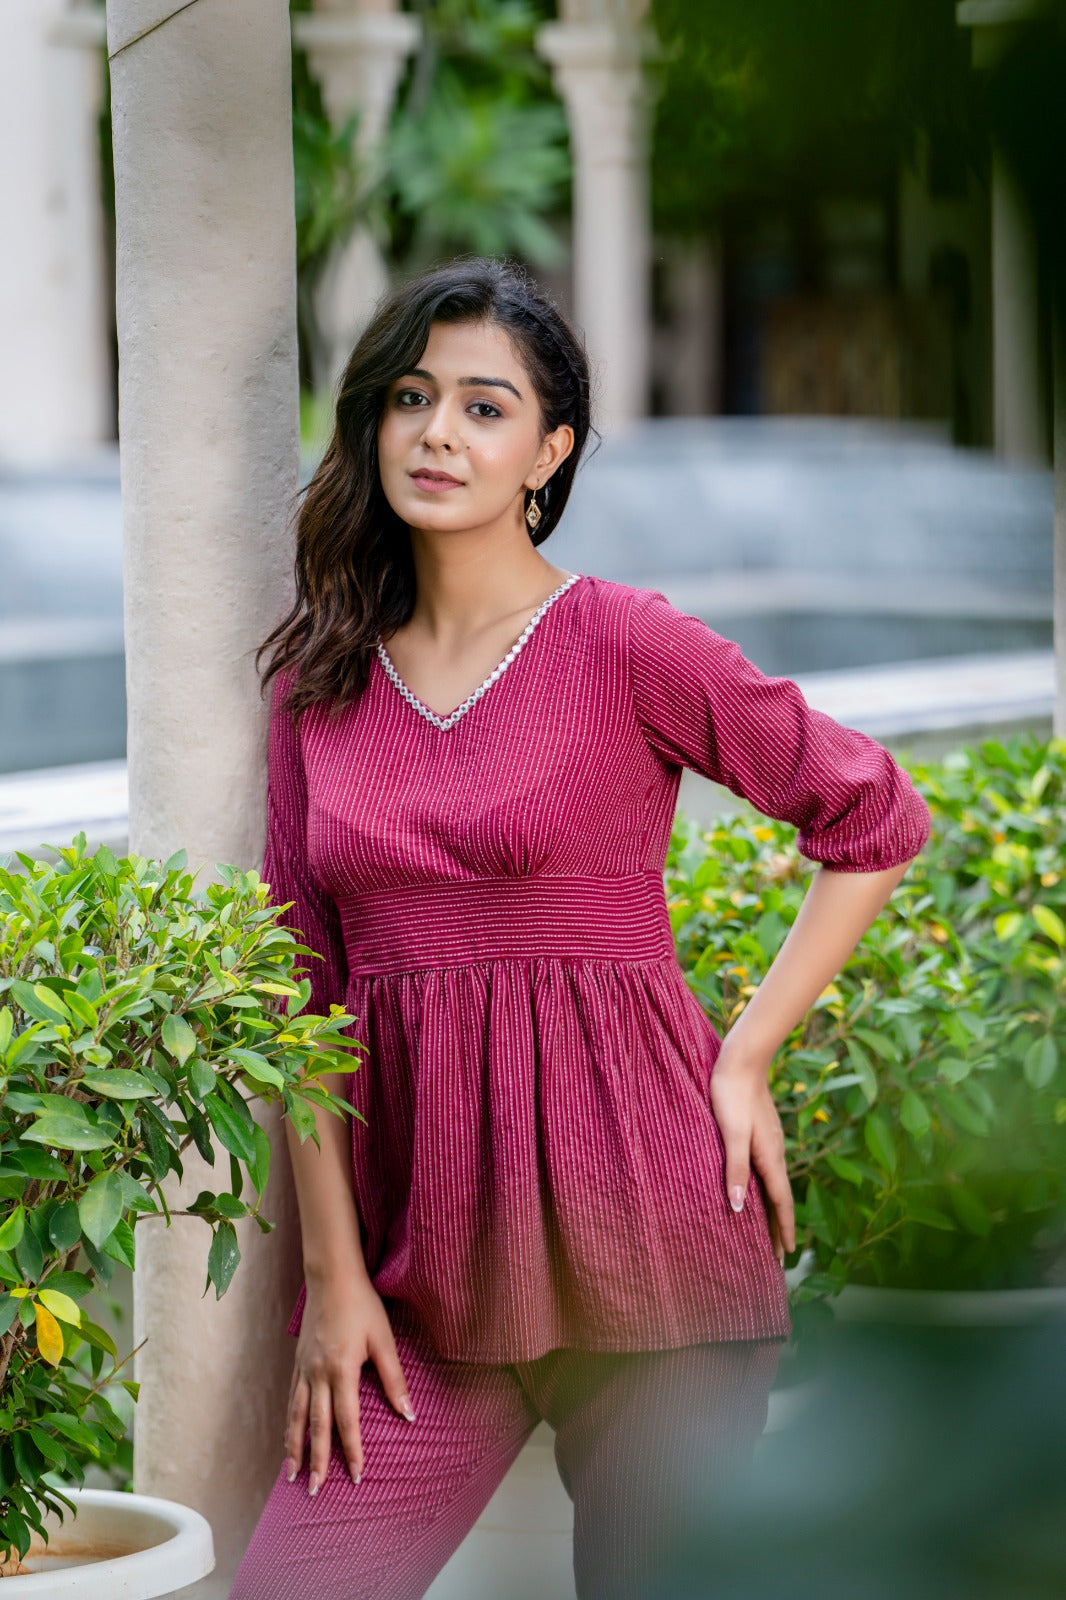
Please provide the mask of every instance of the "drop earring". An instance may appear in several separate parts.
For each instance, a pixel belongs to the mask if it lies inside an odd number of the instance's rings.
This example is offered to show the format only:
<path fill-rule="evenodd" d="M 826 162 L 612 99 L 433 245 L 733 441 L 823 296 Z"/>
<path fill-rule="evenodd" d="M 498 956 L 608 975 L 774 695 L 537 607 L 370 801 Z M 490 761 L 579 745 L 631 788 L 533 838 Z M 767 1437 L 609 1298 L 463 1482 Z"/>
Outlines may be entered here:
<path fill-rule="evenodd" d="M 530 503 L 525 512 L 525 519 L 531 531 L 536 529 L 542 519 L 542 512 L 536 501 L 536 488 L 532 492 Z"/>

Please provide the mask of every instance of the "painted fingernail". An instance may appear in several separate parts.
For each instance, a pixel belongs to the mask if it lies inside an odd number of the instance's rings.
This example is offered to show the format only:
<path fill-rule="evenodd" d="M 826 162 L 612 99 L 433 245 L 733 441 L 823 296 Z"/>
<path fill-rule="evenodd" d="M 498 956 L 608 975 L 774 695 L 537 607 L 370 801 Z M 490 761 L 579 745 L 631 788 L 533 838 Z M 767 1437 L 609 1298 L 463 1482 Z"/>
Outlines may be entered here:
<path fill-rule="evenodd" d="M 405 1418 L 410 1422 L 415 1422 L 415 1416 L 408 1397 L 404 1396 L 400 1402 L 400 1408 Z"/>
<path fill-rule="evenodd" d="M 311 1498 L 317 1494 L 319 1485 L 316 1473 L 312 1472 L 310 1475 L 308 1493 Z"/>
<path fill-rule="evenodd" d="M 297 1475 L 297 1469 L 295 1464 L 290 1458 L 286 1458 L 285 1465 L 287 1469 L 287 1480 L 290 1484 L 294 1482 Z"/>
<path fill-rule="evenodd" d="M 730 1188 L 729 1193 L 730 1203 L 734 1212 L 740 1213 L 743 1209 L 745 1192 L 742 1186 L 737 1185 Z"/>
<path fill-rule="evenodd" d="M 357 1486 L 361 1481 L 362 1475 L 361 1471 L 353 1471 L 353 1483 Z"/>

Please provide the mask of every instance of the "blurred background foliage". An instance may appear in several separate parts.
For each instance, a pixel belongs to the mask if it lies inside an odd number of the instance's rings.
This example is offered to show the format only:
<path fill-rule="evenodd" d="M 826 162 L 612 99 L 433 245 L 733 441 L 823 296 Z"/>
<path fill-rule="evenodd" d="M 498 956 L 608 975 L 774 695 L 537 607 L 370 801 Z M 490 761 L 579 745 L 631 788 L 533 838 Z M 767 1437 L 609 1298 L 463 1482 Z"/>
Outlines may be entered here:
<path fill-rule="evenodd" d="M 664 49 L 653 153 L 652 191 L 656 225 L 681 234 L 701 229 L 730 203 L 742 198 L 755 205 L 830 187 L 862 187 L 875 180 L 890 185 L 900 161 L 911 158 L 919 129 L 929 133 L 943 161 L 958 164 L 981 155 L 984 133 L 970 61 L 970 34 L 956 24 L 954 0 L 813 0 L 799 7 L 790 0 L 652 0 L 651 15 Z"/>
<path fill-rule="evenodd" d="M 650 15 L 663 47 L 652 157 L 652 195 L 655 227 L 681 236 L 699 232 L 734 205 L 798 204 L 815 191 L 892 186 L 900 163 L 913 161 L 919 136 L 927 135 L 934 156 L 934 187 L 956 187 L 967 172 L 983 180 L 993 138 L 1011 162 L 1032 207 L 1036 228 L 1051 263 L 1051 278 L 1060 294 L 1066 277 L 1060 155 L 1066 146 L 1066 0 L 1034 0 L 1032 14 L 988 71 L 973 70 L 973 30 L 958 24 L 955 0 L 811 0 L 799 7 L 791 0 L 652 0 Z"/>
<path fill-rule="evenodd" d="M 555 7 L 526 0 L 418 0 L 423 40 L 410 65 L 393 116 L 386 152 L 388 199 L 393 259 L 402 270 L 415 270 L 438 256 L 467 251 L 497 255 L 516 254 L 535 266 L 552 267 L 563 261 L 566 249 L 553 223 L 568 212 L 570 167 L 565 114 L 553 91 L 548 66 L 534 51 L 534 33 Z"/>

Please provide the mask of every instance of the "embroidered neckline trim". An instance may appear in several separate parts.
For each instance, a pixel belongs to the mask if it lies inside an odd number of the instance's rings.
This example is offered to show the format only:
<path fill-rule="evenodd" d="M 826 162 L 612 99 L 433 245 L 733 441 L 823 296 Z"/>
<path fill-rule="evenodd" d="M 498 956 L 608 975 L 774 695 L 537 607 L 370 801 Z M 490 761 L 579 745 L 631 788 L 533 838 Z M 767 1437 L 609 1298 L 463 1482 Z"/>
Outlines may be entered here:
<path fill-rule="evenodd" d="M 493 670 L 463 702 L 446 716 L 441 716 L 423 703 L 408 687 L 396 670 L 380 638 L 375 647 L 378 658 L 389 679 L 408 704 L 440 730 L 447 731 L 472 707 L 503 674 L 528 641 L 536 627 L 556 599 L 580 579 L 583 574 L 573 573 L 550 594 L 531 616 L 519 638 Z"/>

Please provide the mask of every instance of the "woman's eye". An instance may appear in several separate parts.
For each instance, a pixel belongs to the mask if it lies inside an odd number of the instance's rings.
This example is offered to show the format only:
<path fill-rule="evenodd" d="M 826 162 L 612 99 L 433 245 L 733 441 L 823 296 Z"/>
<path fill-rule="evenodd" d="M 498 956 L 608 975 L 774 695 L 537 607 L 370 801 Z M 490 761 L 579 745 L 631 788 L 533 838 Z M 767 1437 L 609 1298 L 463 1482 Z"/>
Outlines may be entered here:
<path fill-rule="evenodd" d="M 424 398 L 418 391 L 408 390 L 403 390 L 398 392 L 396 399 L 398 405 L 404 406 L 409 399 L 420 400 Z"/>
<path fill-rule="evenodd" d="M 502 414 L 499 409 L 490 402 L 482 401 L 477 401 L 472 404 L 477 407 L 484 407 L 490 416 L 496 417 Z M 484 415 L 484 411 L 480 414 Z"/>

